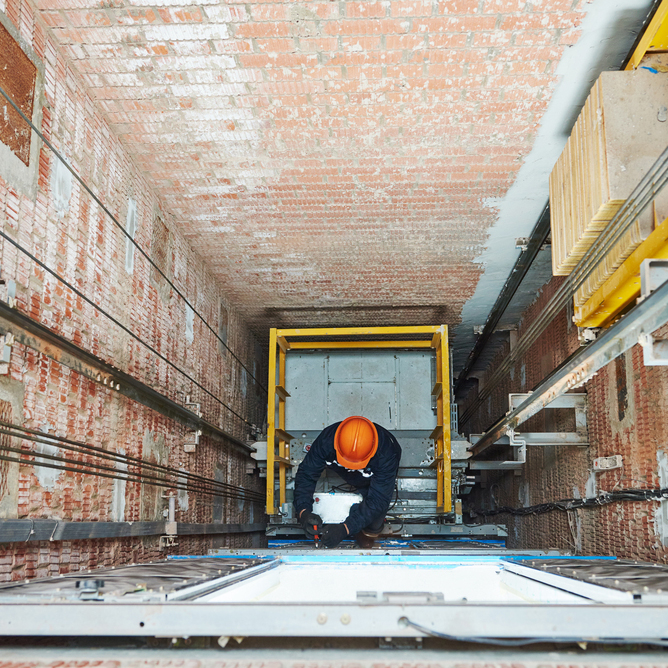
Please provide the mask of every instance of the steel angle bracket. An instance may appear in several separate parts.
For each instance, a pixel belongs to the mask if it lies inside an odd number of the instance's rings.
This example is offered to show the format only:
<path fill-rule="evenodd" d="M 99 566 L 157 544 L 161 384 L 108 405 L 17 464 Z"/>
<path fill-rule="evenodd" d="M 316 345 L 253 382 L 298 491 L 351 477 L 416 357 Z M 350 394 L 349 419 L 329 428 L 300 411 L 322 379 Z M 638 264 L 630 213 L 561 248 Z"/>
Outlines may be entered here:
<path fill-rule="evenodd" d="M 584 392 L 575 394 L 565 394 L 553 400 L 544 408 L 574 408 L 576 431 L 572 432 L 529 432 L 521 434 L 514 429 L 509 429 L 507 434 L 500 436 L 494 443 L 498 445 L 504 445 L 516 448 L 515 460 L 505 461 L 490 460 L 486 461 L 472 460 L 468 462 L 471 470 L 519 470 L 526 461 L 526 446 L 544 446 L 567 445 L 588 446 L 587 421 L 586 415 L 587 407 L 587 396 Z M 509 398 L 509 415 L 531 397 L 532 393 L 510 393 Z M 471 435 L 473 446 L 469 449 L 474 449 L 477 443 L 484 435 Z"/>
<path fill-rule="evenodd" d="M 523 438 L 516 438 L 520 435 L 510 428 L 506 437 L 506 444 L 514 448 L 515 455 L 513 460 L 500 460 L 478 461 L 473 460 L 468 462 L 470 470 L 521 470 L 526 462 L 526 453 L 527 441 Z M 472 435 L 471 438 L 475 446 L 475 441 L 482 436 L 479 435 Z"/>
<path fill-rule="evenodd" d="M 559 396 L 544 406 L 544 408 L 557 409 L 573 409 L 575 420 L 575 432 L 538 432 L 522 433 L 523 440 L 530 446 L 574 445 L 583 446 L 588 446 L 587 413 L 587 393 L 570 393 Z M 513 393 L 509 394 L 509 414 L 529 399 L 532 393 Z M 504 442 L 502 438 L 499 442 Z"/>

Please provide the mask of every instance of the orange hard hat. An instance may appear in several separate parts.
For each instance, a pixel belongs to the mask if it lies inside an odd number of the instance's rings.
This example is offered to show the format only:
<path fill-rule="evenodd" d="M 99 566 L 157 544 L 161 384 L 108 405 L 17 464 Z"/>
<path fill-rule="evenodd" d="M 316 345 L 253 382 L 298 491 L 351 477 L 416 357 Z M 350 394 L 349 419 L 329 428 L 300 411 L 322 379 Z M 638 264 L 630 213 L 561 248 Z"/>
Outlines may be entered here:
<path fill-rule="evenodd" d="M 365 468 L 370 460 L 376 453 L 378 446 L 378 434 L 375 426 L 369 419 L 359 416 L 351 416 L 342 421 L 335 432 L 334 445 L 337 455 L 337 462 L 346 468 L 356 470 Z"/>

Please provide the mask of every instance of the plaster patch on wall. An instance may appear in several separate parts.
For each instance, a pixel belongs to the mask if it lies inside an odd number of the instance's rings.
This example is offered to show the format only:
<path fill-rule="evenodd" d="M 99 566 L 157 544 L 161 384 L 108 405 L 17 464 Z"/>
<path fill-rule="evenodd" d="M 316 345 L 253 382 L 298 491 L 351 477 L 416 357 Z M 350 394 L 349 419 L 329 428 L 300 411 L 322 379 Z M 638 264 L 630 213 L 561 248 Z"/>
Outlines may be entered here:
<path fill-rule="evenodd" d="M 187 304 L 185 304 L 185 337 L 188 344 L 192 344 L 194 340 L 194 310 Z"/>
<path fill-rule="evenodd" d="M 113 482 L 112 492 L 111 515 L 113 521 L 123 521 L 125 516 L 126 493 L 127 481 L 116 479 Z M 120 462 L 116 462 L 115 467 L 118 471 L 124 473 L 128 471 L 128 467 L 126 463 Z M 125 454 L 125 450 L 119 450 L 119 454 Z"/>
<path fill-rule="evenodd" d="M 654 523 L 656 535 L 664 546 L 668 546 L 668 500 L 661 500 L 654 514 Z M 664 489 L 668 487 L 668 454 L 659 450 L 657 454 L 659 482 L 660 489 Z"/>
<path fill-rule="evenodd" d="M 135 238 L 137 226 L 137 202 L 132 198 L 128 198 L 128 208 L 126 220 L 126 230 L 129 236 L 130 237 L 126 237 L 126 245 L 125 268 L 128 273 L 133 273 L 134 265 L 134 260 L 135 246 L 132 240 Z"/>
<path fill-rule="evenodd" d="M 213 496 L 212 522 L 223 522 L 224 508 L 224 498 L 219 496 Z M 225 468 L 219 463 L 215 464 L 214 479 L 219 482 L 225 482 L 227 481 Z"/>
<path fill-rule="evenodd" d="M 161 497 L 162 488 L 146 485 L 142 485 L 141 498 L 141 506 L 140 515 L 142 520 L 151 521 L 161 521 L 163 518 L 163 510 L 166 503 Z M 164 435 L 155 433 L 146 428 L 142 442 L 142 456 L 146 461 L 163 465 L 168 465 L 168 455 Z"/>
<path fill-rule="evenodd" d="M 4 476 L 0 484 L 0 519 L 14 519 L 18 517 L 19 467 L 19 463 L 3 462 L 0 465 L 0 475 Z M 2 416 L 10 423 L 21 425 L 23 421 L 24 389 L 23 384 L 10 378 L 0 377 L 0 408 L 5 404 Z M 8 440 L 17 440 L 4 437 Z"/>
<path fill-rule="evenodd" d="M 491 227 L 485 250 L 474 261 L 482 266 L 483 271 L 473 296 L 463 307 L 461 323 L 454 330 L 453 358 L 455 373 L 459 371 L 475 341 L 473 326 L 485 322 L 498 295 L 519 255 L 515 242 L 517 237 L 530 235 L 548 199 L 549 175 L 565 144 L 574 123 L 594 82 L 602 71 L 618 69 L 631 48 L 654 0 L 595 0 L 583 6 L 586 15 L 581 26 L 582 34 L 576 45 L 567 49 L 558 66 L 556 73 L 560 79 L 547 110 L 543 117 L 532 149 L 522 165 L 515 181 L 503 199 L 489 198 L 482 202 L 484 206 L 498 209 L 497 222 Z"/>
<path fill-rule="evenodd" d="M 58 478 L 62 472 L 60 470 L 34 465 L 34 471 L 35 475 L 40 485 L 47 491 L 53 491 Z M 59 442 L 43 436 L 44 443 L 35 443 L 34 448 L 36 455 L 34 460 L 50 464 L 54 463 L 52 460 L 40 458 L 39 454 L 51 456 L 59 456 L 61 452 L 60 448 L 55 444 Z M 55 430 L 54 425 L 44 424 L 39 429 L 46 434 Z"/>
<path fill-rule="evenodd" d="M 54 156 L 52 164 L 51 187 L 53 201 L 56 213 L 59 218 L 63 218 L 69 211 L 70 200 L 72 195 L 73 178 L 71 173 L 63 162 Z"/>
<path fill-rule="evenodd" d="M 177 496 L 178 508 L 182 511 L 187 511 L 189 508 L 189 496 L 187 491 L 183 489 L 179 489 Z M 177 480 L 178 484 L 185 486 L 189 480 L 184 476 L 180 476 Z M 181 471 L 186 472 L 185 469 L 180 469 Z"/>

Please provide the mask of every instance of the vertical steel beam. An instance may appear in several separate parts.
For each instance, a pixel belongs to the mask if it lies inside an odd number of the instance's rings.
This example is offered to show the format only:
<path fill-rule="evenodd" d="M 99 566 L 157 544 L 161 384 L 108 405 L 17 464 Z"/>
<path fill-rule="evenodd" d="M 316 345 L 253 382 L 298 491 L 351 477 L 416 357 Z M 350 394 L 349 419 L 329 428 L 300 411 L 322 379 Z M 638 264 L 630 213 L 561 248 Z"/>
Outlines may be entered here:
<path fill-rule="evenodd" d="M 277 341 L 277 330 L 271 327 L 270 332 L 269 357 L 268 396 L 268 403 L 267 420 L 268 424 L 267 435 L 267 454 L 266 503 L 266 511 L 268 515 L 273 515 L 276 513 L 274 497 L 275 493 L 275 432 L 276 426 L 275 422 L 276 416 L 276 363 Z"/>
<path fill-rule="evenodd" d="M 451 433 L 449 351 L 448 346 L 448 331 L 446 325 L 441 325 L 432 338 L 432 346 L 436 352 L 436 357 L 437 427 L 432 433 L 435 449 L 435 459 L 437 474 L 437 507 L 443 512 L 448 513 L 452 511 L 451 485 Z"/>
<path fill-rule="evenodd" d="M 443 475 L 443 512 L 448 513 L 452 511 L 451 484 L 451 427 L 450 420 L 451 416 L 450 401 L 450 381 L 448 335 L 447 325 L 442 325 L 440 341 L 440 371 L 442 387 L 441 396 L 441 405 L 443 432 L 442 437 L 442 455 Z"/>

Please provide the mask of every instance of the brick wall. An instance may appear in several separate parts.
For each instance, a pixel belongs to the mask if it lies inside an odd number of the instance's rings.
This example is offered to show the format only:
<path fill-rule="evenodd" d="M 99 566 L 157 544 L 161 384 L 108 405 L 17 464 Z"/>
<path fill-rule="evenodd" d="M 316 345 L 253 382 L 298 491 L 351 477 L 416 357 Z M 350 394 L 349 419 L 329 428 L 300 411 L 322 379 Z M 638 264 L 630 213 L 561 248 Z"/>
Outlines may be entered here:
<path fill-rule="evenodd" d="M 437 323 L 456 324 L 480 277 L 479 257 L 498 212 L 485 204 L 505 196 L 530 150 L 557 81 L 557 64 L 578 35 L 586 0 L 409 0 L 333 2 L 329 0 L 203 3 L 183 9 L 166 0 L 152 0 L 139 6 L 101 6 L 97 0 L 35 0 L 37 10 L 121 140 L 187 232 L 188 238 L 228 287 L 230 295 L 256 329 L 272 326 Z M 27 0 L 0 0 L 15 14 Z M 447 305 L 445 319 L 433 319 L 435 305 Z"/>
<path fill-rule="evenodd" d="M 256 341 L 227 299 L 224 289 L 181 233 L 172 214 L 126 152 L 87 93 L 87 89 L 29 3 L 9 4 L 0 19 L 37 67 L 36 116 L 43 132 L 125 228 L 131 199 L 136 203 L 136 240 L 217 332 L 222 305 L 227 313 L 228 345 L 250 370 L 245 372 L 180 298 L 137 250 L 129 260 L 125 235 L 75 181 L 71 181 L 49 149 L 32 137 L 33 158 L 24 172 L 16 171 L 10 155 L 0 154 L 0 219 L 3 231 L 124 326 L 251 423 L 263 424 L 265 396 L 249 374 L 265 379 Z M 14 423 L 191 471 L 248 488 L 262 490 L 261 481 L 245 473 L 245 457 L 224 440 L 203 437 L 195 454 L 184 453 L 185 426 L 146 408 L 25 346 L 15 344 L 0 380 L 0 408 Z M 246 439 L 250 428 L 205 392 L 6 240 L 0 240 L 0 277 L 5 281 L 3 299 L 15 288 L 17 309 L 181 404 L 189 397 L 201 404 L 204 417 L 236 437 Z M 0 492 L 0 517 L 75 520 L 159 520 L 165 507 L 158 488 L 67 471 L 3 462 Z M 140 539 L 104 540 L 5 545 L 0 550 L 0 579 L 6 580 L 160 557 L 157 537 Z M 212 502 L 212 498 L 189 493 L 178 498 L 177 521 L 242 523 L 263 520 L 262 504 L 234 499 Z M 250 545 L 251 535 L 179 539 L 178 552 L 201 553 L 213 544 Z M 156 228 L 162 237 L 156 249 Z M 54 447 L 47 454 L 65 454 Z"/>
<path fill-rule="evenodd" d="M 471 506 L 491 508 L 494 498 L 498 504 L 516 507 L 584 495 L 595 457 L 621 454 L 624 462 L 623 468 L 596 475 L 598 490 L 660 486 L 659 465 L 668 451 L 664 436 L 668 427 L 668 368 L 643 366 L 641 346 L 636 346 L 602 370 L 578 392 L 587 392 L 589 446 L 528 447 L 526 465 L 519 476 L 511 472 L 486 474 L 484 488 L 471 497 Z M 510 546 L 524 548 L 558 548 L 580 554 L 614 555 L 622 558 L 668 562 L 668 550 L 660 537 L 666 526 L 662 516 L 667 510 L 656 503 L 625 502 L 599 508 L 514 518 L 505 514 L 497 519 L 510 525 Z M 464 428 L 467 432 L 478 433 L 489 427 L 508 410 L 508 392 L 528 392 L 578 347 L 577 328 L 569 322 L 571 313 L 565 309 L 481 407 L 476 416 Z M 546 305 L 563 279 L 554 277 L 544 288 L 533 305 L 526 310 L 520 323 L 520 335 Z M 519 431 L 557 431 L 562 427 L 572 430 L 573 426 L 554 419 L 556 411 L 543 411 L 520 427 Z M 474 400 L 475 388 L 462 400 L 461 410 Z M 506 346 L 491 365 L 491 369 L 509 352 Z"/>

